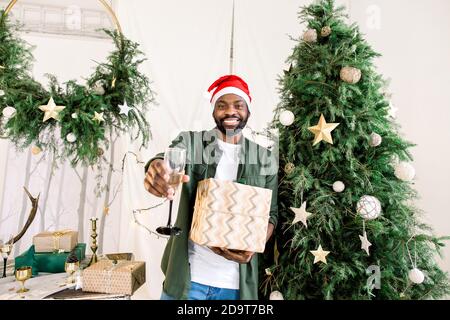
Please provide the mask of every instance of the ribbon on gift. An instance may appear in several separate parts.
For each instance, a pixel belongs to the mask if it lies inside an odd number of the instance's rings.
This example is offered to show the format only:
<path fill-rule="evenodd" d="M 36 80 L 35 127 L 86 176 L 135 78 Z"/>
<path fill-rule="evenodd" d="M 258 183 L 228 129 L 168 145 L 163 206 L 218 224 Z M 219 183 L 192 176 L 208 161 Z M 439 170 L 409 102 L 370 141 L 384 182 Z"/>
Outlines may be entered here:
<path fill-rule="evenodd" d="M 108 260 L 111 261 L 111 265 L 106 266 L 102 271 L 103 281 L 105 285 L 105 293 L 111 294 L 112 290 L 112 273 L 117 270 L 122 269 L 120 268 L 128 269 L 129 272 L 133 272 L 132 271 L 134 267 L 133 263 L 130 264 L 130 261 L 119 261 L 115 263 L 113 263 L 117 260 Z"/>
<path fill-rule="evenodd" d="M 62 230 L 50 232 L 43 232 L 40 234 L 45 235 L 51 235 L 53 238 L 53 247 L 54 251 L 59 251 L 60 247 L 60 238 L 69 233 L 73 231 L 69 229 L 64 229 L 66 230 Z"/>

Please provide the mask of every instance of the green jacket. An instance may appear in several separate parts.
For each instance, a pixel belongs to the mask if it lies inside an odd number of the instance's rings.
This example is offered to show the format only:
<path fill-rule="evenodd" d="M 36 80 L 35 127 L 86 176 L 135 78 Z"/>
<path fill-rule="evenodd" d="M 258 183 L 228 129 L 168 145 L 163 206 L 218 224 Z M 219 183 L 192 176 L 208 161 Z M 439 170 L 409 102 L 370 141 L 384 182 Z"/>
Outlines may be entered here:
<path fill-rule="evenodd" d="M 170 237 L 164 252 L 161 265 L 165 278 L 163 289 L 165 293 L 177 299 L 186 299 L 190 288 L 190 270 L 188 254 L 188 238 L 192 219 L 196 193 L 197 183 L 206 178 L 214 178 L 217 165 L 222 153 L 217 142 L 221 135 L 216 128 L 208 131 L 194 132 L 195 131 L 181 132 L 176 139 L 172 141 L 170 147 L 179 147 L 187 150 L 187 161 L 185 173 L 190 176 L 190 181 L 182 185 L 179 208 L 175 225 L 184 231 L 180 235 Z M 272 195 L 270 215 L 270 222 L 276 226 L 278 218 L 277 201 L 278 177 L 278 158 L 269 150 L 258 145 L 242 136 L 239 142 L 241 146 L 240 160 L 236 181 L 243 184 L 272 189 Z M 258 300 L 258 254 L 255 254 L 248 264 L 240 264 L 240 300 Z M 164 158 L 164 153 L 160 153 L 150 160 L 145 167 L 146 173 L 151 161 Z"/>

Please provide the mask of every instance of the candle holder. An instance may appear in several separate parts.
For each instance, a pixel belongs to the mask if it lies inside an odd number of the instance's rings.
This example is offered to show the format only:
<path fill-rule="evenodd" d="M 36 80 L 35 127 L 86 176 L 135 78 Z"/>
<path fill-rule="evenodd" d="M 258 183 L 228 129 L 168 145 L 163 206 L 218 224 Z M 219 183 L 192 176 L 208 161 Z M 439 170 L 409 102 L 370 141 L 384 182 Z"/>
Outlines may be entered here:
<path fill-rule="evenodd" d="M 93 253 L 89 263 L 89 266 L 97 262 L 98 260 L 98 258 L 96 252 L 98 248 L 96 239 L 98 235 L 96 232 L 97 227 L 96 224 L 98 218 L 92 218 L 90 219 L 91 223 L 92 233 L 91 232 L 92 243 L 91 247 L 92 253 Z"/>

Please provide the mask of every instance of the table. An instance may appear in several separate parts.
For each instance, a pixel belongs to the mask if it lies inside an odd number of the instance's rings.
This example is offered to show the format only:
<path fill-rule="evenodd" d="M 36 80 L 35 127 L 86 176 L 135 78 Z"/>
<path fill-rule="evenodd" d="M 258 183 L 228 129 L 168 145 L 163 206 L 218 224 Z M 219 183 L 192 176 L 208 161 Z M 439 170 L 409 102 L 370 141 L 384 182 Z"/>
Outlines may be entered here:
<path fill-rule="evenodd" d="M 39 275 L 30 279 L 25 282 L 25 287 L 31 290 L 25 293 L 15 293 L 21 287 L 21 283 L 16 280 L 14 274 L 14 261 L 10 261 L 7 265 L 7 278 L 0 278 L 0 300 L 113 300 L 130 300 L 131 296 L 120 294 L 108 294 L 84 292 L 81 290 L 75 290 L 75 285 L 68 286 L 66 283 L 67 275 L 66 273 L 58 273 L 54 274 L 44 273 L 39 273 Z"/>

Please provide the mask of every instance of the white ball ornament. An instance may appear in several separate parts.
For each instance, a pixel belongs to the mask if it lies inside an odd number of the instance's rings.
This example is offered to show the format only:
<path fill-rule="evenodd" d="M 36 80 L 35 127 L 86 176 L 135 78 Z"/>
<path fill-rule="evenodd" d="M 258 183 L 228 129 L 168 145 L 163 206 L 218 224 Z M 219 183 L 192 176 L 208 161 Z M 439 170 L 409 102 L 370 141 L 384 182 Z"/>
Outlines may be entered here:
<path fill-rule="evenodd" d="M 343 67 L 340 72 L 340 77 L 344 82 L 352 84 L 355 84 L 359 82 L 361 78 L 361 70 L 357 68 L 351 67 L 345 66 L 347 67 Z"/>
<path fill-rule="evenodd" d="M 375 133 L 372 133 L 370 136 L 369 144 L 371 147 L 375 147 L 379 146 L 382 142 L 382 138 L 379 134 Z"/>
<path fill-rule="evenodd" d="M 317 42 L 317 31 L 314 29 L 309 29 L 305 31 L 303 35 L 303 39 L 305 42 L 312 43 Z"/>
<path fill-rule="evenodd" d="M 77 119 L 78 118 L 78 114 L 76 113 L 72 113 L 71 117 L 74 119 Z"/>
<path fill-rule="evenodd" d="M 72 133 L 68 133 L 70 134 L 67 134 L 66 139 L 69 143 L 72 143 L 76 141 L 77 139 L 76 135 Z"/>
<path fill-rule="evenodd" d="M 272 291 L 269 297 L 270 300 L 284 300 L 284 298 L 281 292 L 277 291 L 273 291 L 273 293 Z"/>
<path fill-rule="evenodd" d="M 394 173 L 397 178 L 403 181 L 412 181 L 415 176 L 415 171 L 414 167 L 410 164 L 406 162 L 400 162 L 395 166 L 395 170 Z"/>
<path fill-rule="evenodd" d="M 425 276 L 423 272 L 417 268 L 412 268 L 414 269 L 411 269 L 408 275 L 409 279 L 415 284 L 420 284 L 424 282 Z"/>
<path fill-rule="evenodd" d="M 357 209 L 356 207 L 357 212 L 360 216 L 366 220 L 371 220 L 375 219 L 379 217 L 381 213 L 381 204 L 379 200 L 375 197 L 373 196 L 365 195 L 361 197 L 357 203 Z"/>
<path fill-rule="evenodd" d="M 280 114 L 279 119 L 280 123 L 284 125 L 285 126 L 289 126 L 294 122 L 295 118 L 294 114 L 290 111 L 289 110 L 285 110 Z"/>
<path fill-rule="evenodd" d="M 344 191 L 345 189 L 345 184 L 341 181 L 337 181 L 333 183 L 333 189 L 334 191 L 339 193 Z"/>
<path fill-rule="evenodd" d="M 93 89 L 94 93 L 98 95 L 103 95 L 105 94 L 105 90 L 101 81 L 98 81 L 94 84 Z"/>
<path fill-rule="evenodd" d="M 4 117 L 8 119 L 9 118 L 13 117 L 16 113 L 16 109 L 12 107 L 8 106 L 5 108 L 4 108 L 2 113 Z"/>
<path fill-rule="evenodd" d="M 4 90 L 0 90 L 0 97 L 4 96 L 5 95 L 5 91 Z"/>

